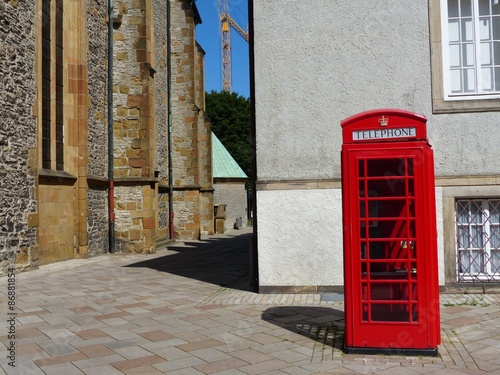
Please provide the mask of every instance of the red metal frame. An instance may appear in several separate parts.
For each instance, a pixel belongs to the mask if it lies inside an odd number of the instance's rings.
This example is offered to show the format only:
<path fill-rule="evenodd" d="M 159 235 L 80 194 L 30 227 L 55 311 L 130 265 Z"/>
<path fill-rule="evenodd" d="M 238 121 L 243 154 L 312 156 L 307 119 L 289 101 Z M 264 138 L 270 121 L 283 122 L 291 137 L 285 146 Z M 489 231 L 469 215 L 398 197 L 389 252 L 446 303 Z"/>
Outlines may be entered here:
<path fill-rule="evenodd" d="M 440 342 L 439 297 L 433 153 L 426 137 L 426 117 L 405 111 L 388 109 L 360 113 L 343 121 L 342 172 L 344 243 L 345 330 L 345 347 L 347 352 L 383 353 L 408 353 L 437 355 L 437 346 Z"/>

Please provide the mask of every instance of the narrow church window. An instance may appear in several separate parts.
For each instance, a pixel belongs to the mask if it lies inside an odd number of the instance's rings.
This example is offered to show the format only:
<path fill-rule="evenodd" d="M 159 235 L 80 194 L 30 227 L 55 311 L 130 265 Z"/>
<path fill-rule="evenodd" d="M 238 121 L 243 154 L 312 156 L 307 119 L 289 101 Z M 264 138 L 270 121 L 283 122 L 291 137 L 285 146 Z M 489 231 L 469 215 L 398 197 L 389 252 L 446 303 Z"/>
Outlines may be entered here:
<path fill-rule="evenodd" d="M 42 168 L 51 169 L 51 87 L 51 37 L 50 33 L 51 29 L 50 0 L 44 0 L 42 3 Z"/>
<path fill-rule="evenodd" d="M 56 7 L 56 24 L 55 22 L 56 30 L 56 82 L 56 170 L 64 170 L 64 157 L 63 140 L 64 136 L 63 131 L 63 91 L 64 87 L 63 82 L 63 0 L 57 0 Z"/>
<path fill-rule="evenodd" d="M 64 126 L 64 104 L 63 62 L 64 58 L 63 53 L 63 0 L 55 0 L 55 14 L 51 12 L 54 0 L 42 0 L 42 54 L 41 58 L 42 62 L 42 167 L 46 169 L 53 169 L 52 162 L 54 156 L 51 150 L 55 149 L 55 168 L 58 170 L 64 170 L 64 134 L 63 130 Z M 55 40 L 51 39 L 54 35 Z"/>

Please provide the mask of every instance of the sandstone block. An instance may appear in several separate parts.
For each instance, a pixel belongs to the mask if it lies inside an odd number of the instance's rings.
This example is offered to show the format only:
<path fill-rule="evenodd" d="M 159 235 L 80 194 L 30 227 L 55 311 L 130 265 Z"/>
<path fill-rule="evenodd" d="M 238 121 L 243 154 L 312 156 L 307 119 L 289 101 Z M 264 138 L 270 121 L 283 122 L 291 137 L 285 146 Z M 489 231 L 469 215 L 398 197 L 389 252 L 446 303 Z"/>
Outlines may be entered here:
<path fill-rule="evenodd" d="M 127 106 L 130 107 L 140 107 L 142 103 L 143 97 L 142 95 L 128 95 L 127 98 Z"/>
<path fill-rule="evenodd" d="M 154 218 L 150 217 L 143 217 L 142 220 L 142 224 L 144 229 L 154 229 L 155 225 L 155 221 Z"/>

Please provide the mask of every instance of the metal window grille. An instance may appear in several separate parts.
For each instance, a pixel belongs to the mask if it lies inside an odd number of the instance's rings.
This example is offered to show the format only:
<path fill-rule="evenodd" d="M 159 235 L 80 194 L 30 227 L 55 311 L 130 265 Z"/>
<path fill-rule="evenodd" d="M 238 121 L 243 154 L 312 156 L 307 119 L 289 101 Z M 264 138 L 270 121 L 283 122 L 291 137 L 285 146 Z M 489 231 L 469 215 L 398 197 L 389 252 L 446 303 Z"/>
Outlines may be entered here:
<path fill-rule="evenodd" d="M 456 239 L 457 261 L 457 281 L 478 283 L 487 282 L 500 282 L 500 199 L 475 199 L 465 200 L 461 199 L 456 201 Z"/>

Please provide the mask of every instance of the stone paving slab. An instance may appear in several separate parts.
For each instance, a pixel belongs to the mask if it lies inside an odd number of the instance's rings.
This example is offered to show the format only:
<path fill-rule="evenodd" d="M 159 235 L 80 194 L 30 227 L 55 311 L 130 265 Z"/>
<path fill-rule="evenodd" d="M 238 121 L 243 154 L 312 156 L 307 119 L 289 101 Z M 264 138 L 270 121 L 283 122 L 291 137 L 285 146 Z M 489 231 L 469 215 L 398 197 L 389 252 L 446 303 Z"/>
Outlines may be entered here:
<path fill-rule="evenodd" d="M 248 287 L 248 243 L 251 238 L 251 228 L 212 237 L 206 240 L 172 244 L 154 255 L 112 254 L 81 260 L 71 260 L 41 267 L 37 270 L 16 275 L 15 368 L 9 366 L 8 311 L 7 279 L 0 277 L 0 311 L 3 321 L 0 325 L 0 375 L 75 374 L 108 374 L 239 375 L 264 374 L 268 375 L 355 374 L 500 374 L 500 294 L 442 294 L 441 299 L 442 341 L 437 358 L 423 357 L 348 355 L 343 352 L 344 318 L 343 300 L 338 295 L 302 294 L 256 294 Z"/>

